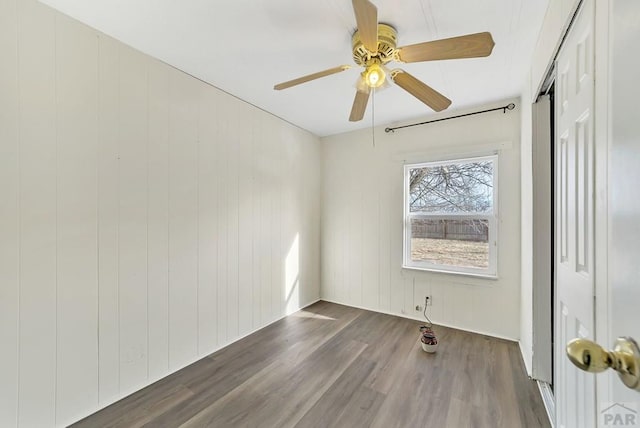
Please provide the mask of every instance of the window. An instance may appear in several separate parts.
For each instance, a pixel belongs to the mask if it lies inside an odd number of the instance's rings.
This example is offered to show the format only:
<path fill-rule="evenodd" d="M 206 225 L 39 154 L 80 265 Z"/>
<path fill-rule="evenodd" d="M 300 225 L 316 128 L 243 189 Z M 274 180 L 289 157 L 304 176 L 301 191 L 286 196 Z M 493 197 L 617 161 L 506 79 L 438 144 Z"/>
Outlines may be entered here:
<path fill-rule="evenodd" d="M 490 276 L 497 276 L 496 256 L 497 248 L 497 156 L 488 156 L 475 158 L 405 165 L 404 191 L 405 199 L 404 267 L 409 268 Z"/>

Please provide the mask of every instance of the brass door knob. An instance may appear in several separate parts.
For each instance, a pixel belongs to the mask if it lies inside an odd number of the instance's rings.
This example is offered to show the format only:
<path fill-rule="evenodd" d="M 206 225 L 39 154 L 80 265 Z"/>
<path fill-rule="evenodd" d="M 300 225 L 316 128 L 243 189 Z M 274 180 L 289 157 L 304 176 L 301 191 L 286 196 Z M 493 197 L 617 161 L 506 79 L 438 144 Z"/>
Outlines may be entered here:
<path fill-rule="evenodd" d="M 616 340 L 615 346 L 613 350 L 608 351 L 596 343 L 589 340 L 580 338 L 571 340 L 567 345 L 566 350 L 569 360 L 575 365 L 582 370 L 593 373 L 598 373 L 604 371 L 609 368 L 616 370 L 624 384 L 630 388 L 640 391 L 640 350 L 636 342 L 632 338 L 626 337 L 621 337 Z"/>

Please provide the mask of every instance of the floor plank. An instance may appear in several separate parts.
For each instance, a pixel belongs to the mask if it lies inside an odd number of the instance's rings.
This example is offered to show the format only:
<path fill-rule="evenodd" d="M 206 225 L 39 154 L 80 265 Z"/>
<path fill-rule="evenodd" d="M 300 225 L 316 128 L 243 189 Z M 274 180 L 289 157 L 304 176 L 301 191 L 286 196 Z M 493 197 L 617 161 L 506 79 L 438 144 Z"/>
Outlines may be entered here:
<path fill-rule="evenodd" d="M 545 428 L 550 426 L 535 383 L 527 378 L 516 343 L 438 326 L 434 327 L 441 344 L 435 354 L 424 353 L 420 348 L 418 322 L 406 319 L 325 302 L 319 302 L 302 311 L 285 318 L 100 411 L 77 423 L 75 427 L 279 427 L 446 427 L 457 428 L 472 427 Z"/>

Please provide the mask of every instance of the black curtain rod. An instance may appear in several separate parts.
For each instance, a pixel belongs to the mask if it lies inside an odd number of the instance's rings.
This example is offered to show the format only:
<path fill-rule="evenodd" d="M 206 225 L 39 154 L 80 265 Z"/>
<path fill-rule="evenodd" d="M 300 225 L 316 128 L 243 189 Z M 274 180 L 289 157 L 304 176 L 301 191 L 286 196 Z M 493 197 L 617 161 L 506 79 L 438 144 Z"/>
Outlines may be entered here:
<path fill-rule="evenodd" d="M 398 129 L 401 129 L 416 126 L 428 124 L 458 118 L 469 116 L 501 110 L 502 110 L 504 114 L 508 110 L 512 110 L 516 107 L 514 103 L 507 104 L 508 105 L 491 109 L 459 115 L 445 118 L 438 119 L 396 127 L 389 127 L 385 128 L 385 133 L 394 132 Z"/>

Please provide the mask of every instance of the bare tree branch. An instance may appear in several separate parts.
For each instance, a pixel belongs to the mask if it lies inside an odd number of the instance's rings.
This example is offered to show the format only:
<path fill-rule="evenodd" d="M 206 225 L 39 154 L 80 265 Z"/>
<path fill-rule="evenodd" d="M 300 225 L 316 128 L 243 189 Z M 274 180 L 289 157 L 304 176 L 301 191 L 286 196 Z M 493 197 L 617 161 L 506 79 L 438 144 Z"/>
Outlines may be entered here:
<path fill-rule="evenodd" d="M 484 161 L 459 164 L 455 163 L 431 167 L 415 168 L 410 170 L 410 208 L 412 212 L 449 212 L 478 213 L 491 211 L 493 203 L 493 161 Z"/>

